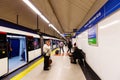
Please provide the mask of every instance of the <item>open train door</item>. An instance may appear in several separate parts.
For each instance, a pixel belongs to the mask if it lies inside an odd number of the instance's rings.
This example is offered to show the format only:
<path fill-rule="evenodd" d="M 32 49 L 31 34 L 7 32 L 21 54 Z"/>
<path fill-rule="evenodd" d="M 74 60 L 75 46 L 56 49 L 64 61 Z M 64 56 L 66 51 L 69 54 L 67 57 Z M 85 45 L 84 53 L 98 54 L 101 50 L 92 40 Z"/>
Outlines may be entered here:
<path fill-rule="evenodd" d="M 8 71 L 8 47 L 7 49 L 8 44 L 6 40 L 7 40 L 6 37 L 7 33 L 3 32 L 0 32 L 0 76 L 1 76 L 7 73 Z"/>

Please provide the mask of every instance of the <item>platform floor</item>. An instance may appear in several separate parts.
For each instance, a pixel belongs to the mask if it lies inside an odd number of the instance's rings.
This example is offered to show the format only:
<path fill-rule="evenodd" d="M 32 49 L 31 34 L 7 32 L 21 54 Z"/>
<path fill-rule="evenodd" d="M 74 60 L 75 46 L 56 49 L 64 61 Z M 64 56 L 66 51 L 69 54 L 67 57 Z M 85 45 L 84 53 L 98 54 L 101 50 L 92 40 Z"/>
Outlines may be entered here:
<path fill-rule="evenodd" d="M 63 48 L 65 49 L 65 53 L 60 55 L 54 55 L 54 53 L 51 57 L 52 61 L 53 61 L 51 65 L 51 69 L 47 71 L 44 71 L 43 69 L 43 58 L 40 59 L 42 62 L 40 63 L 35 67 L 29 71 L 28 71 L 27 75 L 24 71 L 26 70 L 20 72 L 20 73 L 13 76 L 10 80 L 82 80 L 86 80 L 86 79 L 83 73 L 79 64 L 78 63 L 76 64 L 72 64 L 70 63 L 70 59 L 68 55 L 66 54 L 65 54 L 67 50 L 67 48 Z M 20 78 L 17 78 L 17 75 L 20 75 Z M 34 62 L 33 65 L 36 63 L 38 62 Z M 15 78 L 16 76 L 16 79 Z"/>
<path fill-rule="evenodd" d="M 48 71 L 44 71 L 43 68 L 43 63 L 42 63 L 35 68 L 24 77 L 20 80 L 86 80 L 84 75 L 79 65 L 80 64 L 71 64 L 70 61 L 69 56 L 66 54 L 65 54 L 67 50 L 68 49 L 64 47 L 65 52 L 63 56 L 63 54 L 61 55 L 57 55 L 59 56 L 55 55 L 51 56 L 51 58 L 53 62 L 51 66 L 51 69 Z"/>
<path fill-rule="evenodd" d="M 77 64 L 71 64 L 68 56 L 52 56 L 53 64 L 52 62 L 51 69 L 48 71 L 44 71 L 43 68 L 43 63 L 35 68 L 24 77 L 20 80 L 86 80 L 82 71 L 79 65 Z"/>

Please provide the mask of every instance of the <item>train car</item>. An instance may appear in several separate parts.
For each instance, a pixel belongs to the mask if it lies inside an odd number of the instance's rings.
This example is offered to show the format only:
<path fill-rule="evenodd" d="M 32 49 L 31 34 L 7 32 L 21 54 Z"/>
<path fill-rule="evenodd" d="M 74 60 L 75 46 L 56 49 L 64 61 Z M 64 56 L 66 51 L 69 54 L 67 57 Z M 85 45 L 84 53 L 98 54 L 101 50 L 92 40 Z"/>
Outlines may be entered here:
<path fill-rule="evenodd" d="M 2 76 L 10 73 L 27 64 L 33 60 L 34 60 L 42 55 L 42 48 L 44 47 L 42 47 L 46 39 L 50 39 L 51 41 L 51 48 L 52 50 L 56 48 L 58 48 L 58 44 L 61 40 L 54 37 L 52 37 L 48 35 L 41 35 L 43 36 L 38 35 L 35 31 L 20 25 L 14 24 L 10 22 L 2 20 L 0 20 L 0 76 Z"/>
<path fill-rule="evenodd" d="M 52 50 L 58 48 L 58 44 L 60 40 L 61 41 L 60 39 L 54 37 L 48 36 L 44 36 L 43 34 L 42 38 L 43 36 L 43 42 L 44 44 L 46 39 L 50 39 L 51 41 L 51 48 Z"/>
<path fill-rule="evenodd" d="M 0 76 L 2 76 L 11 72 L 26 64 L 31 61 L 40 56 L 41 56 L 41 51 L 40 40 L 40 36 L 32 30 L 19 25 L 14 24 L 3 20 L 0 20 Z"/>

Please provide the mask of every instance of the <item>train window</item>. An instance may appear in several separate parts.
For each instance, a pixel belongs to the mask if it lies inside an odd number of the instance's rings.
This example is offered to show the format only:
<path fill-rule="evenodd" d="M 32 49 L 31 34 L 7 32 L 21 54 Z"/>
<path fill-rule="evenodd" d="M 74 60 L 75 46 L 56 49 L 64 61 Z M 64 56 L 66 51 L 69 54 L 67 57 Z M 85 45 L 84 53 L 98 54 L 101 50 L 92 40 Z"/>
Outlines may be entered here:
<path fill-rule="evenodd" d="M 34 50 L 34 38 L 32 36 L 28 36 L 30 37 L 27 37 L 27 50 L 29 51 Z"/>
<path fill-rule="evenodd" d="M 52 45 L 55 45 L 55 40 L 52 40 Z"/>
<path fill-rule="evenodd" d="M 40 48 L 40 39 L 38 38 L 34 38 L 34 43 L 33 41 L 34 49 L 36 49 Z"/>

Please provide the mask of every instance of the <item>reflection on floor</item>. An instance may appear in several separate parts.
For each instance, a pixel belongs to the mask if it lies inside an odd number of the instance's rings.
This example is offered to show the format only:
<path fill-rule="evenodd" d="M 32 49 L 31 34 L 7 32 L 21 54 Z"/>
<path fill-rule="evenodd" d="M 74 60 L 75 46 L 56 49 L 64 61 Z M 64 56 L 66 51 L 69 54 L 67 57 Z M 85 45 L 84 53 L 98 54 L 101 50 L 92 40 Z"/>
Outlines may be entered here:
<path fill-rule="evenodd" d="M 9 60 L 9 72 L 10 72 L 16 69 L 25 64 L 27 63 L 25 61 L 21 61 L 18 55 L 17 57 L 13 57 L 10 59 Z"/>
<path fill-rule="evenodd" d="M 48 71 L 44 71 L 43 68 L 43 63 L 35 68 L 24 77 L 20 80 L 86 80 L 84 75 L 79 65 L 80 64 L 71 64 L 70 61 L 69 56 L 51 56 L 51 57 L 53 61 L 52 66 L 51 64 L 51 69 Z"/>

